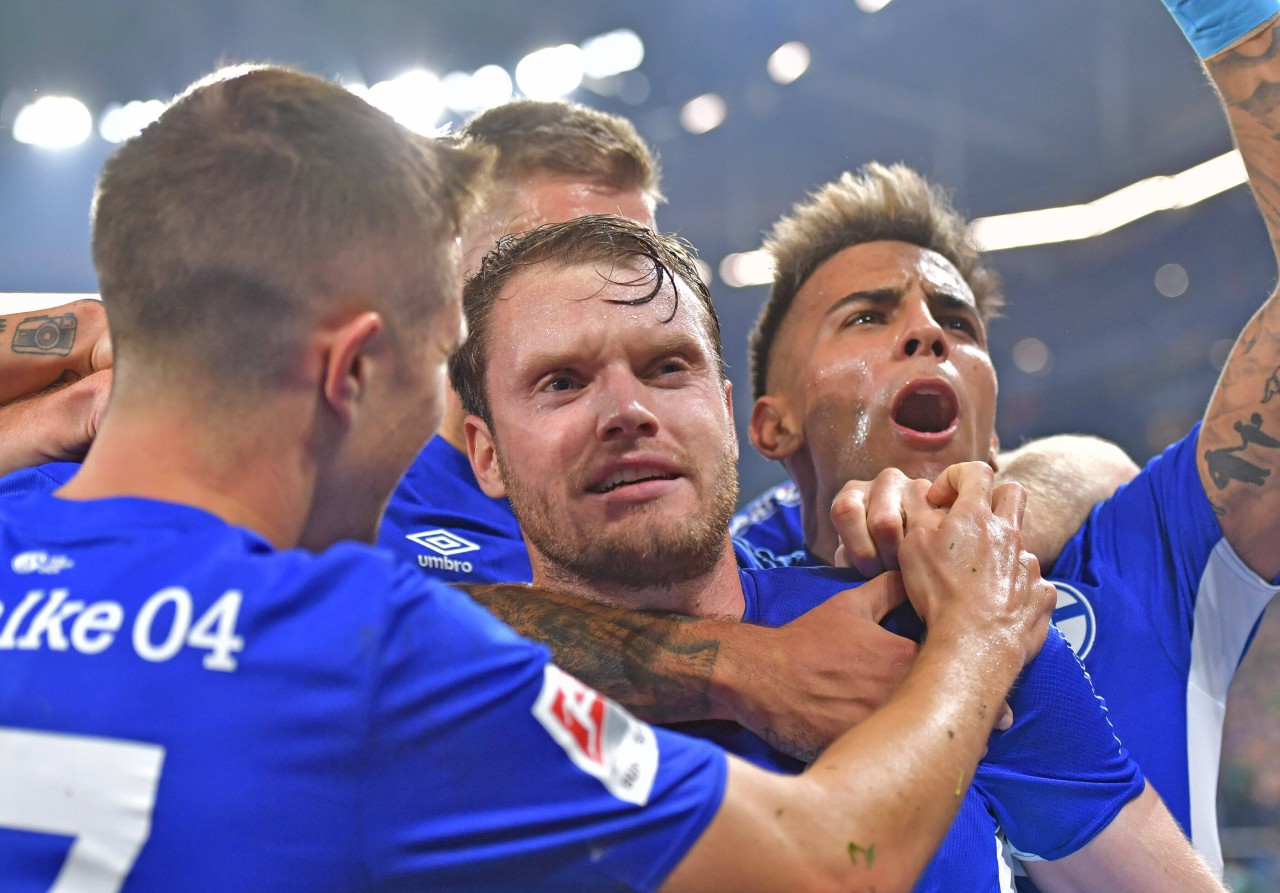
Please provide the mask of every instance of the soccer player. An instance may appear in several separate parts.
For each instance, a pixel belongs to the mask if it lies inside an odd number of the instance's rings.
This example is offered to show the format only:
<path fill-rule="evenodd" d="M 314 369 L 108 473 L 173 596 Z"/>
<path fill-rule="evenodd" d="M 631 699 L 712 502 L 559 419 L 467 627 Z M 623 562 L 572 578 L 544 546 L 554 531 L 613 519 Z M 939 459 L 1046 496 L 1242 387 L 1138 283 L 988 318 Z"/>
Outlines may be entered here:
<path fill-rule="evenodd" d="M 996 379 L 986 347 L 985 324 L 992 304 L 980 259 L 964 245 L 962 221 L 919 177 L 901 168 L 868 167 L 822 188 L 774 228 L 770 243 L 779 272 L 753 337 L 753 441 L 764 454 L 785 463 L 801 494 L 807 560 L 829 562 L 835 557 L 838 522 L 849 560 L 866 573 L 895 566 L 894 549 L 900 530 L 894 496 L 904 479 L 894 472 L 878 478 L 870 493 L 843 485 L 850 479 L 871 479 L 887 467 L 928 479 L 950 462 L 992 456 Z M 1280 459 L 1280 401 L 1273 400 L 1280 359 L 1280 302 L 1272 295 L 1244 330 L 1220 377 L 1202 422 L 1096 510 L 1058 557 L 1051 574 L 1060 591 L 1056 622 L 1071 637 L 1100 694 L 1106 698 L 1118 734 L 1206 859 L 1221 872 L 1215 802 L 1224 711 L 1229 685 L 1280 574 L 1280 504 L 1272 478 Z M 1262 97 L 1280 81 L 1275 2 L 1179 5 L 1179 20 L 1208 59 L 1205 66 L 1220 92 L 1268 229 L 1280 238 L 1277 181 L 1280 116 Z"/>
<path fill-rule="evenodd" d="M 992 490 L 981 476 L 957 474 L 951 514 L 924 516 L 912 534 L 925 548 L 912 596 L 931 633 L 897 695 L 799 778 L 768 774 L 705 743 L 646 726 L 550 664 L 545 649 L 518 638 L 461 594 L 370 546 L 385 499 L 442 415 L 444 360 L 462 338 L 457 241 L 483 164 L 471 154 L 413 134 L 341 87 L 287 69 L 228 70 L 192 88 L 108 160 L 98 183 L 93 214 L 93 255 L 114 339 L 116 370 L 110 408 L 83 467 L 60 491 L 0 502 L 0 856 L 6 888 L 149 891 L 646 890 L 907 889 L 956 814 L 956 779 L 971 776 L 1010 683 L 1043 642 L 1053 591 L 1019 562 L 1020 491 Z"/>
<path fill-rule="evenodd" d="M 472 271 L 501 236 L 586 214 L 613 212 L 652 226 L 656 206 L 661 200 L 658 163 L 628 120 L 580 105 L 557 101 L 516 100 L 496 107 L 471 118 L 458 136 L 464 144 L 487 147 L 495 156 L 495 173 L 485 209 L 463 236 L 464 267 Z M 477 485 L 465 452 L 461 409 L 451 392 L 440 429 L 421 451 L 394 492 L 380 530 L 379 543 L 419 567 L 426 575 L 453 583 L 529 582 L 532 574 L 525 544 L 507 501 L 488 498 Z"/>
<path fill-rule="evenodd" d="M 502 241 L 463 292 L 470 338 L 451 361 L 451 380 L 470 414 L 466 420 L 470 459 L 487 494 L 509 498 L 530 546 L 535 584 L 634 609 L 669 611 L 776 625 L 788 622 L 850 586 L 847 575 L 796 568 L 739 571 L 727 530 L 737 492 L 736 441 L 715 313 L 690 257 L 679 243 L 619 217 L 586 217 Z M 1221 890 L 1115 738 L 1100 703 L 1069 646 L 1055 629 L 1012 691 L 1013 728 L 995 737 L 972 785 L 958 778 L 956 792 L 966 791 L 960 815 L 917 890 L 1009 890 L 1013 878 L 997 847 L 998 828 L 1045 889 L 1071 889 L 1081 881 L 1101 890 Z M 682 726 L 770 769 L 799 772 L 804 765 L 733 723 Z M 942 476 L 972 473 L 993 476 L 988 465 L 972 462 Z M 916 512 L 938 512 L 921 496 L 906 512 L 909 530 Z M 909 546 L 901 567 L 909 589 L 916 575 Z M 976 579 L 980 566 L 967 560 L 949 570 Z"/>

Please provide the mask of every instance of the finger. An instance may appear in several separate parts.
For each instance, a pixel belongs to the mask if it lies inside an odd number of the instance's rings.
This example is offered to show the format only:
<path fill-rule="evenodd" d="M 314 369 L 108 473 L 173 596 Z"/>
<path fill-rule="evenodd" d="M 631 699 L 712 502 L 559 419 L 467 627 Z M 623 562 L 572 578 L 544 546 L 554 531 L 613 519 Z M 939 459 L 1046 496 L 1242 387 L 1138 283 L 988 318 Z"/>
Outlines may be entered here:
<path fill-rule="evenodd" d="M 1011 522 L 1020 530 L 1022 526 L 1027 502 L 1026 490 L 1015 482 L 1006 482 L 995 487 L 992 494 L 992 509 L 994 514 Z"/>
<path fill-rule="evenodd" d="M 1012 727 L 1014 716 L 1011 708 L 1007 701 L 1002 705 L 1002 709 L 995 724 L 995 728 L 1000 731 L 1006 731 Z"/>
<path fill-rule="evenodd" d="M 931 485 L 928 495 L 929 502 L 936 507 L 950 506 L 954 509 L 971 512 L 978 508 L 990 513 L 992 489 L 994 485 L 994 472 L 988 464 L 979 462 L 967 462 L 948 466 Z"/>
<path fill-rule="evenodd" d="M 847 565 L 857 569 L 859 573 L 868 578 L 875 577 L 884 570 L 868 527 L 866 482 L 848 482 L 841 490 L 833 501 L 830 514 L 834 528 L 843 547 L 843 555 Z"/>
<path fill-rule="evenodd" d="M 911 480 L 897 468 L 890 468 L 881 473 L 872 484 L 867 510 L 867 528 L 874 543 L 875 555 L 883 570 L 895 570 L 899 569 L 898 554 L 900 545 L 905 533 L 907 518 L 904 502 Z"/>
<path fill-rule="evenodd" d="M 888 613 L 906 601 L 907 596 L 900 573 L 887 572 L 854 589 L 846 590 L 841 595 L 853 601 L 859 606 L 860 610 L 877 623 L 881 622 Z"/>

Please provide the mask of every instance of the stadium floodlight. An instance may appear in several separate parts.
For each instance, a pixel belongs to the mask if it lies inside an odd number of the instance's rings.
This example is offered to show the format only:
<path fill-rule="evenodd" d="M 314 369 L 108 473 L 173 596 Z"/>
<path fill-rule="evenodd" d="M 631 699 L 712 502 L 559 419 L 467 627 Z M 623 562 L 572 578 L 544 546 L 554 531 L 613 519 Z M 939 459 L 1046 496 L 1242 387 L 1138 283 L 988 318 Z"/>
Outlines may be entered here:
<path fill-rule="evenodd" d="M 727 114 L 727 106 L 723 98 L 714 93 L 705 93 L 690 100 L 681 108 L 680 121 L 685 130 L 695 135 L 709 132 L 722 124 Z"/>
<path fill-rule="evenodd" d="M 777 48 L 769 57 L 766 68 L 771 79 L 780 84 L 788 84 L 794 82 L 808 70 L 811 62 L 810 51 L 804 43 L 797 41 L 790 41 Z"/>
<path fill-rule="evenodd" d="M 634 70 L 640 66 L 644 58 L 644 45 L 640 37 L 631 29 L 619 29 L 585 40 L 582 45 L 584 75 L 589 78 L 602 79 Z"/>
<path fill-rule="evenodd" d="M 516 84 L 526 97 L 537 99 L 555 99 L 564 97 L 578 88 L 584 76 L 584 61 L 582 49 L 572 44 L 563 44 L 558 46 L 540 49 L 525 56 L 517 65 L 515 71 Z"/>
<path fill-rule="evenodd" d="M 98 132 L 103 139 L 111 143 L 119 143 L 136 135 L 161 115 L 168 105 L 160 100 L 134 101 L 125 104 L 113 103 L 107 106 L 100 119 Z"/>
<path fill-rule="evenodd" d="M 437 122 L 444 110 L 444 90 L 439 78 L 433 73 L 422 69 L 414 69 L 393 79 L 379 82 L 369 88 L 367 99 L 371 104 L 385 112 L 409 129 L 424 135 L 433 135 L 436 131 Z"/>
<path fill-rule="evenodd" d="M 889 4 L 893 0 L 855 0 L 856 4 L 860 10 L 866 13 L 874 13 L 880 11 Z"/>
<path fill-rule="evenodd" d="M 67 148 L 84 142 L 92 132 L 93 122 L 89 111 L 83 103 L 71 97 L 57 96 L 45 96 L 23 107 L 15 118 L 12 131 L 15 139 L 20 142 L 46 148 Z"/>
<path fill-rule="evenodd" d="M 751 251 L 729 254 L 720 262 L 719 271 L 721 280 L 730 287 L 742 287 L 772 283 L 775 266 L 772 256 L 762 248 Z"/>

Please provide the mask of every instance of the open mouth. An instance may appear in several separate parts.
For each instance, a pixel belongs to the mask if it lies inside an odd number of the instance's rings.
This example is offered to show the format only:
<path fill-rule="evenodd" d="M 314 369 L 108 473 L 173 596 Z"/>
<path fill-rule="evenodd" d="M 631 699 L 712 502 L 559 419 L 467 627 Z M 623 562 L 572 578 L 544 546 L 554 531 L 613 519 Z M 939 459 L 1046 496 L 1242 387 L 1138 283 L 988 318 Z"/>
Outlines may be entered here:
<path fill-rule="evenodd" d="M 673 480 L 679 477 L 677 473 L 651 468 L 630 468 L 614 471 L 601 480 L 588 488 L 590 492 L 600 494 L 608 493 L 620 488 L 652 480 Z"/>
<path fill-rule="evenodd" d="M 958 409 L 954 393 L 948 386 L 938 383 L 924 383 L 918 386 L 910 387 L 896 400 L 892 415 L 894 423 L 903 428 L 922 433 L 941 433 L 952 427 L 958 415 Z"/>

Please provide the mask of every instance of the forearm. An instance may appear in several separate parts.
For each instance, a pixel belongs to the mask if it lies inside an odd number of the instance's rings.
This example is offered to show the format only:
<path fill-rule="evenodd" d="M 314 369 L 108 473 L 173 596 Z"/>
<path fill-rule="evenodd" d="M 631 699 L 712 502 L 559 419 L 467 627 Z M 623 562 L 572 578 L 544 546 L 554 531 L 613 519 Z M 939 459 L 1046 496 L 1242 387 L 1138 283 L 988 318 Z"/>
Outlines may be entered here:
<path fill-rule="evenodd" d="M 1043 567 L 1051 567 L 1065 544 L 1084 522 L 1095 504 L 1111 496 L 1118 487 L 1134 477 L 1140 469 L 1126 453 L 1113 443 L 1088 435 L 1058 435 L 1032 441 L 997 457 L 997 482 L 1016 481 L 1027 491 L 1027 512 L 1022 529 L 1025 548 L 1039 559 Z"/>
<path fill-rule="evenodd" d="M 680 616 L 618 609 L 523 585 L 465 587 L 472 597 L 522 635 L 550 646 L 556 664 L 648 721 L 664 724 L 730 716 L 720 702 L 716 670 L 723 636 L 748 636 L 766 631 L 737 624 Z"/>
<path fill-rule="evenodd" d="M 767 775 L 747 766 L 735 765 L 725 803 L 707 834 L 672 878 L 671 890 L 693 890 L 701 860 L 726 839 L 753 839 L 758 845 L 736 848 L 727 877 L 721 864 L 717 878 L 724 890 L 845 889 L 909 890 L 945 836 L 965 795 L 996 714 L 1022 662 L 1013 649 L 939 634 L 923 647 L 910 673 L 886 706 L 837 740 L 802 777 L 787 778 Z"/>
<path fill-rule="evenodd" d="M 1273 294 L 1249 322 L 1233 349 L 1206 412 L 1198 446 L 1201 478 L 1226 536 L 1241 558 L 1259 574 L 1270 579 L 1280 572 L 1280 555 L 1275 547 L 1280 483 L 1280 324 L 1280 303 Z M 1274 247 L 1280 253 L 1280 68 L 1280 41 L 1274 17 L 1266 26 L 1210 58 L 1205 65 L 1224 102 L 1232 132 L 1247 167 L 1250 183 Z"/>
<path fill-rule="evenodd" d="M 74 380 L 109 367 L 112 361 L 109 340 L 106 336 L 105 314 L 98 300 L 76 302 L 46 310 L 0 316 L 0 403 L 35 394 L 62 380 Z"/>

